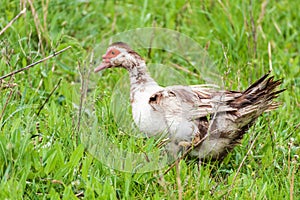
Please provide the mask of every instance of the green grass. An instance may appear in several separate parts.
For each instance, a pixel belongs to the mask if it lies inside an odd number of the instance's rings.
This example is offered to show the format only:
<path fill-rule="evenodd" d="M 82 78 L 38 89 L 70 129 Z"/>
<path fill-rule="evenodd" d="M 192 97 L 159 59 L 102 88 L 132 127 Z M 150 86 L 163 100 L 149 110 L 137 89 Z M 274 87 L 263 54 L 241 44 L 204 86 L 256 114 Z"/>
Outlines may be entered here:
<path fill-rule="evenodd" d="M 300 22 L 299 5 L 298 1 L 269 1 L 264 9 L 260 1 L 252 1 L 251 5 L 245 1 L 226 2 L 208 1 L 102 1 L 98 0 L 76 1 L 67 1 L 53 0 L 47 5 L 46 1 L 34 1 L 37 23 L 28 0 L 26 4 L 27 12 L 0 36 L 0 76 L 30 64 L 70 45 L 72 49 L 65 52 L 58 56 L 5 80 L 1 87 L 0 106 L 0 191 L 0 199 L 76 199 L 75 195 L 87 199 L 177 199 L 181 195 L 186 199 L 289 199 L 293 190 L 293 199 L 300 199 L 299 153 L 300 135 L 300 41 L 299 26 Z M 179 174 L 173 169 L 160 180 L 156 177 L 166 170 L 133 174 L 111 169 L 90 154 L 83 143 L 77 130 L 78 110 L 73 104 L 79 105 L 80 81 L 78 66 L 94 67 L 89 61 L 89 57 L 95 45 L 120 32 L 132 29 L 153 26 L 166 28 L 178 31 L 192 38 L 205 48 L 223 77 L 226 89 L 244 89 L 253 81 L 269 70 L 269 62 L 268 43 L 271 48 L 272 73 L 276 79 L 283 78 L 283 88 L 288 89 L 277 98 L 283 104 L 275 111 L 263 115 L 243 139 L 242 144 L 234 149 L 221 164 L 209 163 L 200 167 L 193 162 L 181 161 Z M 101 76 L 92 75 L 91 96 L 98 99 L 95 111 L 98 117 L 98 125 L 111 140 L 125 149 L 149 152 L 154 141 L 136 140 L 123 134 L 113 119 L 110 104 L 112 92 L 120 77 L 127 73 L 123 69 L 104 71 Z M 23 9 L 17 0 L 2 0 L 0 8 L 0 31 Z M 180 58 L 160 50 L 154 50 L 149 58 L 146 50 L 138 50 L 148 61 L 154 63 L 184 63 Z M 179 75 L 185 77 L 188 84 L 202 83 L 197 77 L 178 70 Z M 61 77 L 63 80 L 37 117 L 37 112 L 58 82 Z M 256 135 L 257 140 L 238 172 L 241 163 Z M 13 82 L 16 86 L 8 88 L 2 86 Z M 179 176 L 181 180 L 181 188 L 177 182 Z M 101 61 L 97 56 L 95 62 Z"/>

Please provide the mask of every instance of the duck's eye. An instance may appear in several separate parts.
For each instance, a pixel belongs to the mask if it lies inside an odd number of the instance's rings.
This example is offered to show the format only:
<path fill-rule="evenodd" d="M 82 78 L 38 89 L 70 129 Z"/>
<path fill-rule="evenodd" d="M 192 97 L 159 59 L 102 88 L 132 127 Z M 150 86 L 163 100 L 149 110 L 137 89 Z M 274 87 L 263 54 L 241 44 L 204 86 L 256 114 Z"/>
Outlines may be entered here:
<path fill-rule="evenodd" d="M 113 55 L 116 53 L 113 51 L 110 53 Z"/>

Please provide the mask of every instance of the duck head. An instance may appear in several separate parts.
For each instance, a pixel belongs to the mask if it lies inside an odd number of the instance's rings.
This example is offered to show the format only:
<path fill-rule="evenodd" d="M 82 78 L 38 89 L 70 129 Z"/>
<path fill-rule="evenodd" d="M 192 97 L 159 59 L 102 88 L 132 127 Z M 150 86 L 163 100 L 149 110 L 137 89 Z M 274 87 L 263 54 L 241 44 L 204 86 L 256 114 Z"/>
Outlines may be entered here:
<path fill-rule="evenodd" d="M 108 48 L 106 52 L 102 57 L 102 63 L 97 67 L 94 70 L 95 73 L 108 68 L 118 67 L 122 67 L 128 70 L 132 69 L 132 68 L 140 66 L 140 65 L 145 63 L 145 62 L 141 57 L 140 55 L 130 48 L 130 46 L 125 43 L 121 42 L 116 42 L 111 44 Z"/>

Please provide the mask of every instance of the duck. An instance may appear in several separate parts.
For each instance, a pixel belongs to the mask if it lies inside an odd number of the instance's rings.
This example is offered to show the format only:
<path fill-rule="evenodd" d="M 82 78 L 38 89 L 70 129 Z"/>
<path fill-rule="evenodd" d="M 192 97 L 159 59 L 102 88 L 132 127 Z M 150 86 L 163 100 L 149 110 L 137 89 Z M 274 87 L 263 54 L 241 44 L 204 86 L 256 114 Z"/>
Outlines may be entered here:
<path fill-rule="evenodd" d="M 168 138 L 167 150 L 170 154 L 175 156 L 188 151 L 188 156 L 202 160 L 222 160 L 234 147 L 240 143 L 244 135 L 255 122 L 259 116 L 266 112 L 271 111 L 279 107 L 280 103 L 273 101 L 285 89 L 278 89 L 283 80 L 274 80 L 274 76 L 270 76 L 270 72 L 267 73 L 243 91 L 218 90 L 217 88 L 209 85 L 176 85 L 164 87 L 160 86 L 151 76 L 147 69 L 146 63 L 142 56 L 135 51 L 127 44 L 123 42 L 115 42 L 108 46 L 106 52 L 102 57 L 102 63 L 94 69 L 94 73 L 110 68 L 123 68 L 127 70 L 129 74 L 130 86 L 130 100 L 133 120 L 138 129 L 149 137 L 164 133 L 164 137 Z"/>

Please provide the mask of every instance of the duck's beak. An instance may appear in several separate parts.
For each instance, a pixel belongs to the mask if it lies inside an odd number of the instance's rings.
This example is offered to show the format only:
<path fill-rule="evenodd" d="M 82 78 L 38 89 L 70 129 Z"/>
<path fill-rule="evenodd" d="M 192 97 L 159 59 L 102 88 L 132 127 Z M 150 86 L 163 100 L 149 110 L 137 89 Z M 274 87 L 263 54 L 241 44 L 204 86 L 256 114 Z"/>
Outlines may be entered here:
<path fill-rule="evenodd" d="M 94 69 L 95 74 L 96 73 L 102 70 L 112 67 L 111 63 L 110 62 L 110 57 L 109 59 L 107 55 L 103 55 L 102 58 L 103 59 L 101 64 L 97 67 Z"/>
<path fill-rule="evenodd" d="M 111 63 L 109 62 L 103 61 L 99 66 L 94 69 L 95 74 L 96 73 L 107 68 L 110 68 L 111 67 Z"/>

